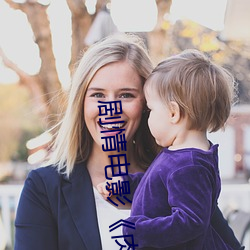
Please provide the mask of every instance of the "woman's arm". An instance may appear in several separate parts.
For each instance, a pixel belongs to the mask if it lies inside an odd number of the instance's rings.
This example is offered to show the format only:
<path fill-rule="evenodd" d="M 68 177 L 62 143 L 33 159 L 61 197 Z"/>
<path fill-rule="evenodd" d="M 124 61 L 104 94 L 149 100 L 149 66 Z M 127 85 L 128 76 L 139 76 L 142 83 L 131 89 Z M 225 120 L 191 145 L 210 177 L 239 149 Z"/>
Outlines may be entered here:
<path fill-rule="evenodd" d="M 242 248 L 239 242 L 235 236 L 233 231 L 228 224 L 227 220 L 224 218 L 222 213 L 218 207 L 218 205 L 215 210 L 211 219 L 211 223 L 216 232 L 217 232 L 224 241 L 234 249 L 237 250 L 243 250 L 244 248 L 243 246 Z"/>
<path fill-rule="evenodd" d="M 15 235 L 15 250 L 56 250 L 58 249 L 57 242 L 57 228 L 56 223 L 52 215 L 50 206 L 45 187 L 41 178 L 35 171 L 31 171 L 31 172 L 25 182 L 20 199 L 18 207 L 17 212 L 15 223 L 16 230 Z"/>

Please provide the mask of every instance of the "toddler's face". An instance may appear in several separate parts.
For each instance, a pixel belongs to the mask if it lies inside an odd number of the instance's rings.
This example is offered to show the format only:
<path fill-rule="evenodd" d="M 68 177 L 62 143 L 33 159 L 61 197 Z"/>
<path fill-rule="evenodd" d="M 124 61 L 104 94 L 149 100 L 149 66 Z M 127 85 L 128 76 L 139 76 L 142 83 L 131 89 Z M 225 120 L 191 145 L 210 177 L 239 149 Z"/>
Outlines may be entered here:
<path fill-rule="evenodd" d="M 148 87 L 144 89 L 145 93 L 145 96 L 148 108 L 150 112 L 148 123 L 151 133 L 155 139 L 157 144 L 163 147 L 166 147 L 171 146 L 174 140 L 174 134 L 172 133 L 171 132 L 174 125 L 171 121 L 172 113 L 165 103 L 162 102 L 159 96 L 156 92 L 156 91 L 151 88 L 153 87 Z"/>

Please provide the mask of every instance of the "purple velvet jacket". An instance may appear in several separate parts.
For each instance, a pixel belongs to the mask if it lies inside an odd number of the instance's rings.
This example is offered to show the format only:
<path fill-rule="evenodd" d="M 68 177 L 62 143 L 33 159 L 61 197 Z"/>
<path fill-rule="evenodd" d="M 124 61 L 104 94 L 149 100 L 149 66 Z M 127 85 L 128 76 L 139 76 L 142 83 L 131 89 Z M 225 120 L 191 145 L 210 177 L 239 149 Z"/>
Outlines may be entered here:
<path fill-rule="evenodd" d="M 210 151 L 204 151 L 192 148 L 172 151 L 164 148 L 151 165 L 142 178 L 139 185 L 136 190 L 133 199 L 131 216 L 126 220 L 135 223 L 135 230 L 125 226 L 123 228 L 124 235 L 132 234 L 136 243 L 138 244 L 138 249 L 199 250 L 214 250 L 233 249 L 224 242 L 211 225 L 211 218 L 216 206 L 221 187 L 218 166 L 218 145 L 211 145 Z M 132 185 L 141 178 L 141 174 L 134 174 L 129 177 Z"/>

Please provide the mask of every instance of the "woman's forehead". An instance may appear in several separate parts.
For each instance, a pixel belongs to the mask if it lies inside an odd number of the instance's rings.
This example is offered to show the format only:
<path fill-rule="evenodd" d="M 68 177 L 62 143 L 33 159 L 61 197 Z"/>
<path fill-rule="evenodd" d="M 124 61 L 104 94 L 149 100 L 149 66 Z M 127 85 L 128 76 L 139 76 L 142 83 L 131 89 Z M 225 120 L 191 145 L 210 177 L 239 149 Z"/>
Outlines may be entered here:
<path fill-rule="evenodd" d="M 123 89 L 125 88 L 130 89 L 142 89 L 141 78 L 141 77 L 138 73 L 128 62 L 124 61 L 125 62 L 117 62 L 111 63 L 105 66 L 104 66 L 97 71 L 92 79 L 89 84 L 88 88 L 112 89 Z"/>

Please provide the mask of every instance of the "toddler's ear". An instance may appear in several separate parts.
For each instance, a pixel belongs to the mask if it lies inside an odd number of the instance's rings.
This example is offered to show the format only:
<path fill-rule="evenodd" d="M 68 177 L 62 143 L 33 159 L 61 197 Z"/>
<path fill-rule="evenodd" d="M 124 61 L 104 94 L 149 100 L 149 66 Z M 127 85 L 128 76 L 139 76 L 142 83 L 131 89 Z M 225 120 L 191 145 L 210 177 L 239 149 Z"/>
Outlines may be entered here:
<path fill-rule="evenodd" d="M 173 101 L 171 101 L 170 106 L 171 118 L 170 116 L 171 121 L 173 124 L 177 124 L 180 120 L 180 108 L 177 102 Z"/>

